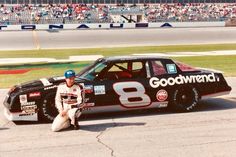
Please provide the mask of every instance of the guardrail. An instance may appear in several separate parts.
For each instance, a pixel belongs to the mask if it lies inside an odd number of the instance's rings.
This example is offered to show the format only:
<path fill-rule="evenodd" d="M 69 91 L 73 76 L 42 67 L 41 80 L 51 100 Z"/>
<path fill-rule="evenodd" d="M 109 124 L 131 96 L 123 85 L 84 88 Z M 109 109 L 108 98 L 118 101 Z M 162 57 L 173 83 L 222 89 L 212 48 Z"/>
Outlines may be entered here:
<path fill-rule="evenodd" d="M 191 27 L 189 28 L 196 27 L 222 27 L 226 26 L 224 21 L 219 21 L 217 22 L 171 22 L 145 23 L 94 23 L 74 24 L 38 24 L 18 25 L 0 25 L 0 31 L 6 31 L 10 30 L 14 31 L 29 30 L 70 30 L 89 29 L 114 29 L 141 28 L 156 28 L 171 27 L 178 28 Z"/>

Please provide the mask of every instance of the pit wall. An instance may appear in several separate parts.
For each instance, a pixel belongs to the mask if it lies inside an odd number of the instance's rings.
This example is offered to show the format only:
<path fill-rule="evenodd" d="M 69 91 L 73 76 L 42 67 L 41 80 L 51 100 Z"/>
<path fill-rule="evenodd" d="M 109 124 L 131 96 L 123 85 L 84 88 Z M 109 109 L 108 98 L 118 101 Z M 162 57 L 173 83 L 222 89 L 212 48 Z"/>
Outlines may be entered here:
<path fill-rule="evenodd" d="M 170 27 L 177 28 L 185 28 L 204 27 L 225 27 L 225 23 L 226 22 L 223 21 L 219 22 L 170 22 L 150 23 L 101 23 L 94 23 L 74 24 L 37 24 L 17 25 L 0 25 L 0 31 L 12 31 L 31 30 L 61 30 L 59 29 L 65 30 L 94 29 L 125 29 L 144 28 L 166 28 Z"/>

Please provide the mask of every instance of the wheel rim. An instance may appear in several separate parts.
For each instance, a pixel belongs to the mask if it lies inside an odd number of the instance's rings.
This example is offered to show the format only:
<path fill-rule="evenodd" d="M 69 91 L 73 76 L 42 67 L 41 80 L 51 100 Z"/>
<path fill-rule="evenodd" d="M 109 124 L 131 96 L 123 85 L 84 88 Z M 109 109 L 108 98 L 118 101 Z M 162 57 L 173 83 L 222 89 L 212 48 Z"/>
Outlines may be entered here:
<path fill-rule="evenodd" d="M 55 103 L 51 101 L 50 100 L 47 104 L 47 110 L 50 115 L 55 118 L 57 116 L 58 112 L 55 106 Z"/>
<path fill-rule="evenodd" d="M 194 101 L 194 96 L 195 98 L 193 91 L 190 89 L 180 89 L 177 94 L 176 97 L 176 102 L 182 106 L 186 108 L 190 107 L 193 103 Z"/>

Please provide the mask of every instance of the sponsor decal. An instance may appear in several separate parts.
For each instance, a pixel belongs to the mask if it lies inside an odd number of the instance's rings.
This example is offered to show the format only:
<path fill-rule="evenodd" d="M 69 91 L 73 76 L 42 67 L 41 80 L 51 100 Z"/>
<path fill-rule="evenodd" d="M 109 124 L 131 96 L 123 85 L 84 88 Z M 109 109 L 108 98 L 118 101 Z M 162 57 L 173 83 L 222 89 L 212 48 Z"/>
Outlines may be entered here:
<path fill-rule="evenodd" d="M 176 66 L 175 64 L 166 64 L 167 70 L 169 74 L 176 74 L 177 73 Z"/>
<path fill-rule="evenodd" d="M 52 89 L 57 88 L 57 85 L 53 85 L 55 86 L 45 87 L 44 90 L 48 90 Z"/>
<path fill-rule="evenodd" d="M 31 102 L 22 103 L 21 106 L 34 105 L 35 105 L 35 101 Z"/>
<path fill-rule="evenodd" d="M 34 93 L 30 93 L 29 96 L 30 97 L 40 97 L 41 95 L 41 93 L 39 92 L 32 92 Z"/>
<path fill-rule="evenodd" d="M 163 108 L 168 106 L 168 103 L 161 103 L 161 105 L 160 103 L 158 107 L 160 108 Z"/>
<path fill-rule="evenodd" d="M 94 94 L 97 95 L 101 95 L 105 94 L 105 86 L 104 85 L 100 85 L 98 86 L 94 86 Z"/>
<path fill-rule="evenodd" d="M 85 93 L 93 93 L 93 85 L 85 85 L 84 88 Z"/>
<path fill-rule="evenodd" d="M 168 95 L 168 94 L 166 90 L 161 89 L 161 90 L 158 91 L 156 95 L 157 100 L 161 102 L 165 101 L 166 99 L 167 101 Z"/>
<path fill-rule="evenodd" d="M 24 113 L 36 113 L 37 105 L 28 105 L 26 106 L 22 106 L 21 109 L 23 112 Z"/>
<path fill-rule="evenodd" d="M 19 114 L 20 118 L 22 116 L 31 116 L 35 114 L 36 113 L 22 113 L 24 114 Z"/>
<path fill-rule="evenodd" d="M 91 107 L 95 106 L 95 103 L 86 103 L 85 102 L 84 107 Z"/>
<path fill-rule="evenodd" d="M 25 94 L 26 95 L 21 95 L 19 96 L 20 102 L 20 104 L 26 104 L 27 102 L 27 95 Z"/>
<path fill-rule="evenodd" d="M 48 79 L 44 78 L 40 79 L 40 80 L 44 86 L 49 86 L 53 84 L 49 82 Z"/>
<path fill-rule="evenodd" d="M 149 81 L 150 86 L 153 88 L 158 88 L 159 86 L 161 87 L 172 86 L 176 84 L 178 85 L 182 84 L 193 83 L 199 83 L 214 82 L 218 81 L 213 73 L 209 74 L 197 75 L 192 75 L 188 76 L 178 75 L 177 77 L 161 78 L 161 79 L 156 77 L 152 77 Z"/>
<path fill-rule="evenodd" d="M 95 106 L 95 103 L 85 103 L 80 106 L 83 110 L 90 110 L 92 109 L 90 108 Z"/>

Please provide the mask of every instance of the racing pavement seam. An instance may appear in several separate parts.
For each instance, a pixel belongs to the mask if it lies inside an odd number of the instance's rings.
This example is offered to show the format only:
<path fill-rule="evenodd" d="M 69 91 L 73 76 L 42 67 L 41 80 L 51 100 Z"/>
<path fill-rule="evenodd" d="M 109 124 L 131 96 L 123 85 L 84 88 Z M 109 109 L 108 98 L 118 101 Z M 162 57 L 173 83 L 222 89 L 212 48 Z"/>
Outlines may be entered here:
<path fill-rule="evenodd" d="M 40 44 L 39 39 L 37 35 L 37 33 L 34 29 L 33 31 L 33 41 L 36 48 L 38 51 L 40 48 Z"/>
<path fill-rule="evenodd" d="M 109 146 L 103 142 L 102 143 L 101 136 L 104 135 L 105 131 L 107 131 L 111 129 L 106 129 L 108 130 L 104 129 L 106 130 L 102 131 L 96 136 L 97 142 L 104 146 L 111 151 L 111 155 L 112 157 L 116 157 L 114 154 L 114 150 Z M 112 118 L 113 126 L 112 128 L 116 127 L 117 125 L 115 121 L 114 122 L 114 118 L 113 120 Z"/>

